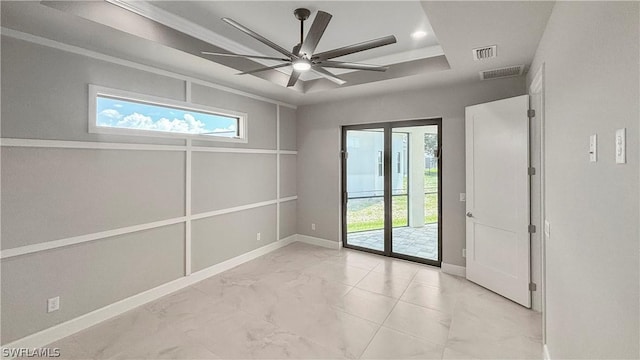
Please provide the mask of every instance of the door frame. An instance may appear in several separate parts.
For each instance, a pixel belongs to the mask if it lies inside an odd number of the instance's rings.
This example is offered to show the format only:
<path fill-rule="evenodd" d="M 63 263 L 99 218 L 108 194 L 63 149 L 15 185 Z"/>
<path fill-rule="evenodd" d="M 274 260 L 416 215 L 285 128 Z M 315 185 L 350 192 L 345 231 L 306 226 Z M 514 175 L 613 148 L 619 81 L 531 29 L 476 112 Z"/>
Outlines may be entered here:
<path fill-rule="evenodd" d="M 534 259 L 532 251 L 531 263 L 533 264 L 534 260 L 539 262 L 540 273 L 538 274 L 540 282 L 538 289 L 540 292 L 539 298 L 540 302 L 540 309 L 531 308 L 542 312 L 542 343 L 546 348 L 546 323 L 547 321 L 546 310 L 546 248 L 547 234 L 545 229 L 546 213 L 546 174 L 545 155 L 546 151 L 545 146 L 546 143 L 545 138 L 545 63 L 543 62 L 537 70 L 532 80 L 528 90 L 530 97 L 535 94 L 539 94 L 540 98 L 540 113 L 535 115 L 539 118 L 539 126 L 538 130 L 540 135 L 539 142 L 539 162 L 540 169 L 536 169 L 537 173 L 540 178 L 539 182 L 540 184 L 538 200 L 540 204 L 540 222 L 538 231 L 540 232 L 540 259 Z M 534 274 L 532 270 L 532 282 Z"/>
<path fill-rule="evenodd" d="M 443 228 L 442 209 L 442 163 L 443 148 L 442 139 L 442 118 L 428 118 L 430 119 L 405 120 L 341 126 L 340 150 L 341 154 L 340 196 L 341 204 L 341 242 L 343 247 L 425 264 L 440 267 L 442 262 L 442 232 Z M 405 127 L 415 127 L 417 126 L 437 126 L 438 132 L 438 155 L 437 159 L 438 173 L 438 260 L 431 260 L 393 252 L 392 243 L 393 230 L 392 223 L 391 179 L 392 171 L 391 150 L 393 129 Z M 347 180 L 346 135 L 349 130 L 369 130 L 371 129 L 383 129 L 384 135 L 383 167 L 384 181 L 384 250 L 380 251 L 363 247 L 347 244 Z"/>

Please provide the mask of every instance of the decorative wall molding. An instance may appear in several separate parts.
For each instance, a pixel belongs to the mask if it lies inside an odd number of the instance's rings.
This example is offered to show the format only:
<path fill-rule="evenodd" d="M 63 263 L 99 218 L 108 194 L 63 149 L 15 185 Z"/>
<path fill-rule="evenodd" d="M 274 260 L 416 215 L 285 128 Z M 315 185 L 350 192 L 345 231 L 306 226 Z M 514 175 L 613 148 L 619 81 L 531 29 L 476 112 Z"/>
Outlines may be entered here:
<path fill-rule="evenodd" d="M 192 269 L 192 255 L 191 251 L 192 245 L 192 167 L 192 139 L 186 139 L 185 173 L 185 234 L 185 276 L 191 275 Z M 189 86 L 188 85 L 185 90 L 188 95 Z"/>
<path fill-rule="evenodd" d="M 269 200 L 266 201 L 255 203 L 229 208 L 217 210 L 196 214 L 191 215 L 191 220 L 197 220 L 205 218 L 227 214 L 256 208 L 266 206 L 273 205 L 277 204 L 278 200 Z"/>
<path fill-rule="evenodd" d="M 280 203 L 285 202 L 296 200 L 299 198 L 296 196 L 290 196 L 292 197 L 279 198 L 279 201 Z"/>
<path fill-rule="evenodd" d="M 240 148 L 227 148 L 217 147 L 197 146 L 192 147 L 192 151 L 197 152 L 206 152 L 229 153 L 238 153 L 261 154 L 278 154 L 279 152 L 278 150 L 264 149 Z"/>
<path fill-rule="evenodd" d="M 278 201 L 276 205 L 276 239 L 280 240 L 280 236 L 281 228 L 280 230 L 281 214 L 281 208 L 280 204 L 283 199 L 280 199 L 281 195 L 280 182 L 281 184 L 281 163 L 280 144 L 281 140 L 280 129 L 281 125 L 280 110 L 279 104 L 276 108 L 276 149 L 278 150 L 278 154 L 276 157 L 276 197 Z"/>
<path fill-rule="evenodd" d="M 50 140 L 34 139 L 6 138 L 0 138 L 0 145 L 4 147 L 24 147 L 47 148 L 85 149 L 116 150 L 131 150 L 154 151 L 187 151 L 186 147 L 182 145 L 160 145 L 150 144 L 128 143 L 91 142 L 83 141 Z"/>
<path fill-rule="evenodd" d="M 283 151 L 267 149 L 241 148 L 210 147 L 206 146 L 193 146 L 189 149 L 184 145 L 168 145 L 150 144 L 97 142 L 85 141 L 50 140 L 36 139 L 4 138 L 0 138 L 0 146 L 7 147 L 23 147 L 46 148 L 85 149 L 115 150 L 166 151 L 182 151 L 205 152 L 228 153 L 263 154 L 270 154 L 297 155 L 297 151 Z"/>
<path fill-rule="evenodd" d="M 0 259 L 4 259 L 48 250 L 99 240 L 115 236 L 127 234 L 176 224 L 181 223 L 186 221 L 186 217 L 175 218 L 147 223 L 99 232 L 50 241 L 7 249 L 0 251 Z"/>
<path fill-rule="evenodd" d="M 188 223 L 188 219 L 195 220 L 237 212 L 255 208 L 278 204 L 278 200 L 267 201 L 255 203 L 229 208 L 212 211 L 164 220 L 120 228 L 56 240 L 13 248 L 0 251 L 0 259 L 4 259 L 68 246 L 104 239 L 115 236 L 127 234 L 185 222 Z M 290 197 L 288 198 L 280 199 L 280 202 L 294 200 L 298 197 Z"/>

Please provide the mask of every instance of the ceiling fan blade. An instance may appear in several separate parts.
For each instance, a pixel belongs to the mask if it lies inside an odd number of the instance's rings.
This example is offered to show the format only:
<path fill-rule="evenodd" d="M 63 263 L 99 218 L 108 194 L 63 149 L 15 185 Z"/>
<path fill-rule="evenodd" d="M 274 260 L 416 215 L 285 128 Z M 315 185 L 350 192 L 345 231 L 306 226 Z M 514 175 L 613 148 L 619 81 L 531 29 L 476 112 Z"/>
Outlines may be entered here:
<path fill-rule="evenodd" d="M 367 41 L 361 43 L 355 44 L 316 54 L 311 58 L 314 60 L 326 60 L 350 54 L 371 49 L 395 43 L 397 42 L 395 36 L 389 34 L 389 36 Z"/>
<path fill-rule="evenodd" d="M 291 75 L 287 84 L 287 87 L 290 87 L 295 85 L 298 79 L 301 74 L 299 71 L 293 70 Z"/>
<path fill-rule="evenodd" d="M 322 11 L 317 11 L 314 21 L 303 43 L 299 53 L 302 54 L 306 54 L 310 58 L 317 46 L 333 15 Z"/>
<path fill-rule="evenodd" d="M 325 69 L 320 66 L 322 65 L 315 65 L 313 66 L 312 66 L 311 70 L 324 77 L 331 81 L 340 85 L 342 85 L 346 83 L 347 82 L 338 77 Z"/>
<path fill-rule="evenodd" d="M 319 66 L 331 68 L 350 69 L 359 70 L 376 71 L 383 72 L 389 69 L 387 66 L 383 66 L 367 64 L 357 63 L 342 62 L 334 61 L 323 61 L 318 64 Z"/>
<path fill-rule="evenodd" d="M 248 28 L 244 26 L 229 18 L 222 18 L 223 21 L 241 31 L 261 42 L 266 45 L 283 54 L 291 58 L 298 58 L 288 50 L 276 44 L 255 32 Z"/>
<path fill-rule="evenodd" d="M 276 69 L 284 67 L 289 66 L 292 64 L 290 63 L 286 63 L 282 64 L 273 66 L 260 68 L 243 72 L 237 74 L 237 75 L 241 75 L 250 74 L 256 73 L 264 71 Z"/>
<path fill-rule="evenodd" d="M 284 58 L 269 57 L 265 56 L 249 55 L 222 53 L 212 52 L 202 51 L 201 54 L 208 55 L 218 56 L 231 57 L 247 58 L 260 59 L 268 60 L 283 61 L 290 61 L 290 59 Z"/>

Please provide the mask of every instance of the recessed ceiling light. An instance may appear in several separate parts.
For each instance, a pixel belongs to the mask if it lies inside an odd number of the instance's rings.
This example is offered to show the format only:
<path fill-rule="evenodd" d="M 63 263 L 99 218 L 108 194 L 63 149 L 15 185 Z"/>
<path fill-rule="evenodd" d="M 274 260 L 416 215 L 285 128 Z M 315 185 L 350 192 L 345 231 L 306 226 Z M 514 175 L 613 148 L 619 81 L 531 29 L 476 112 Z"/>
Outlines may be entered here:
<path fill-rule="evenodd" d="M 419 39 L 427 36 L 427 32 L 425 31 L 419 30 L 412 33 L 411 36 L 414 39 Z"/>

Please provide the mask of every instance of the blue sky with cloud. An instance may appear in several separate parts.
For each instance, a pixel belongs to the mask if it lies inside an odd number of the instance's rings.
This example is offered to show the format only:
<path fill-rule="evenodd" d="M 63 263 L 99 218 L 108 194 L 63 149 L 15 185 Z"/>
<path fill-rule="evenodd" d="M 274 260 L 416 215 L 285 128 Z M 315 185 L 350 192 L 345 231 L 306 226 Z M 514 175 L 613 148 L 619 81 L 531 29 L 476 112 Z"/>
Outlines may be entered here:
<path fill-rule="evenodd" d="M 97 126 L 134 129 L 190 134 L 209 134 L 226 137 L 232 137 L 237 136 L 237 119 L 199 112 L 165 107 L 97 96 Z"/>

